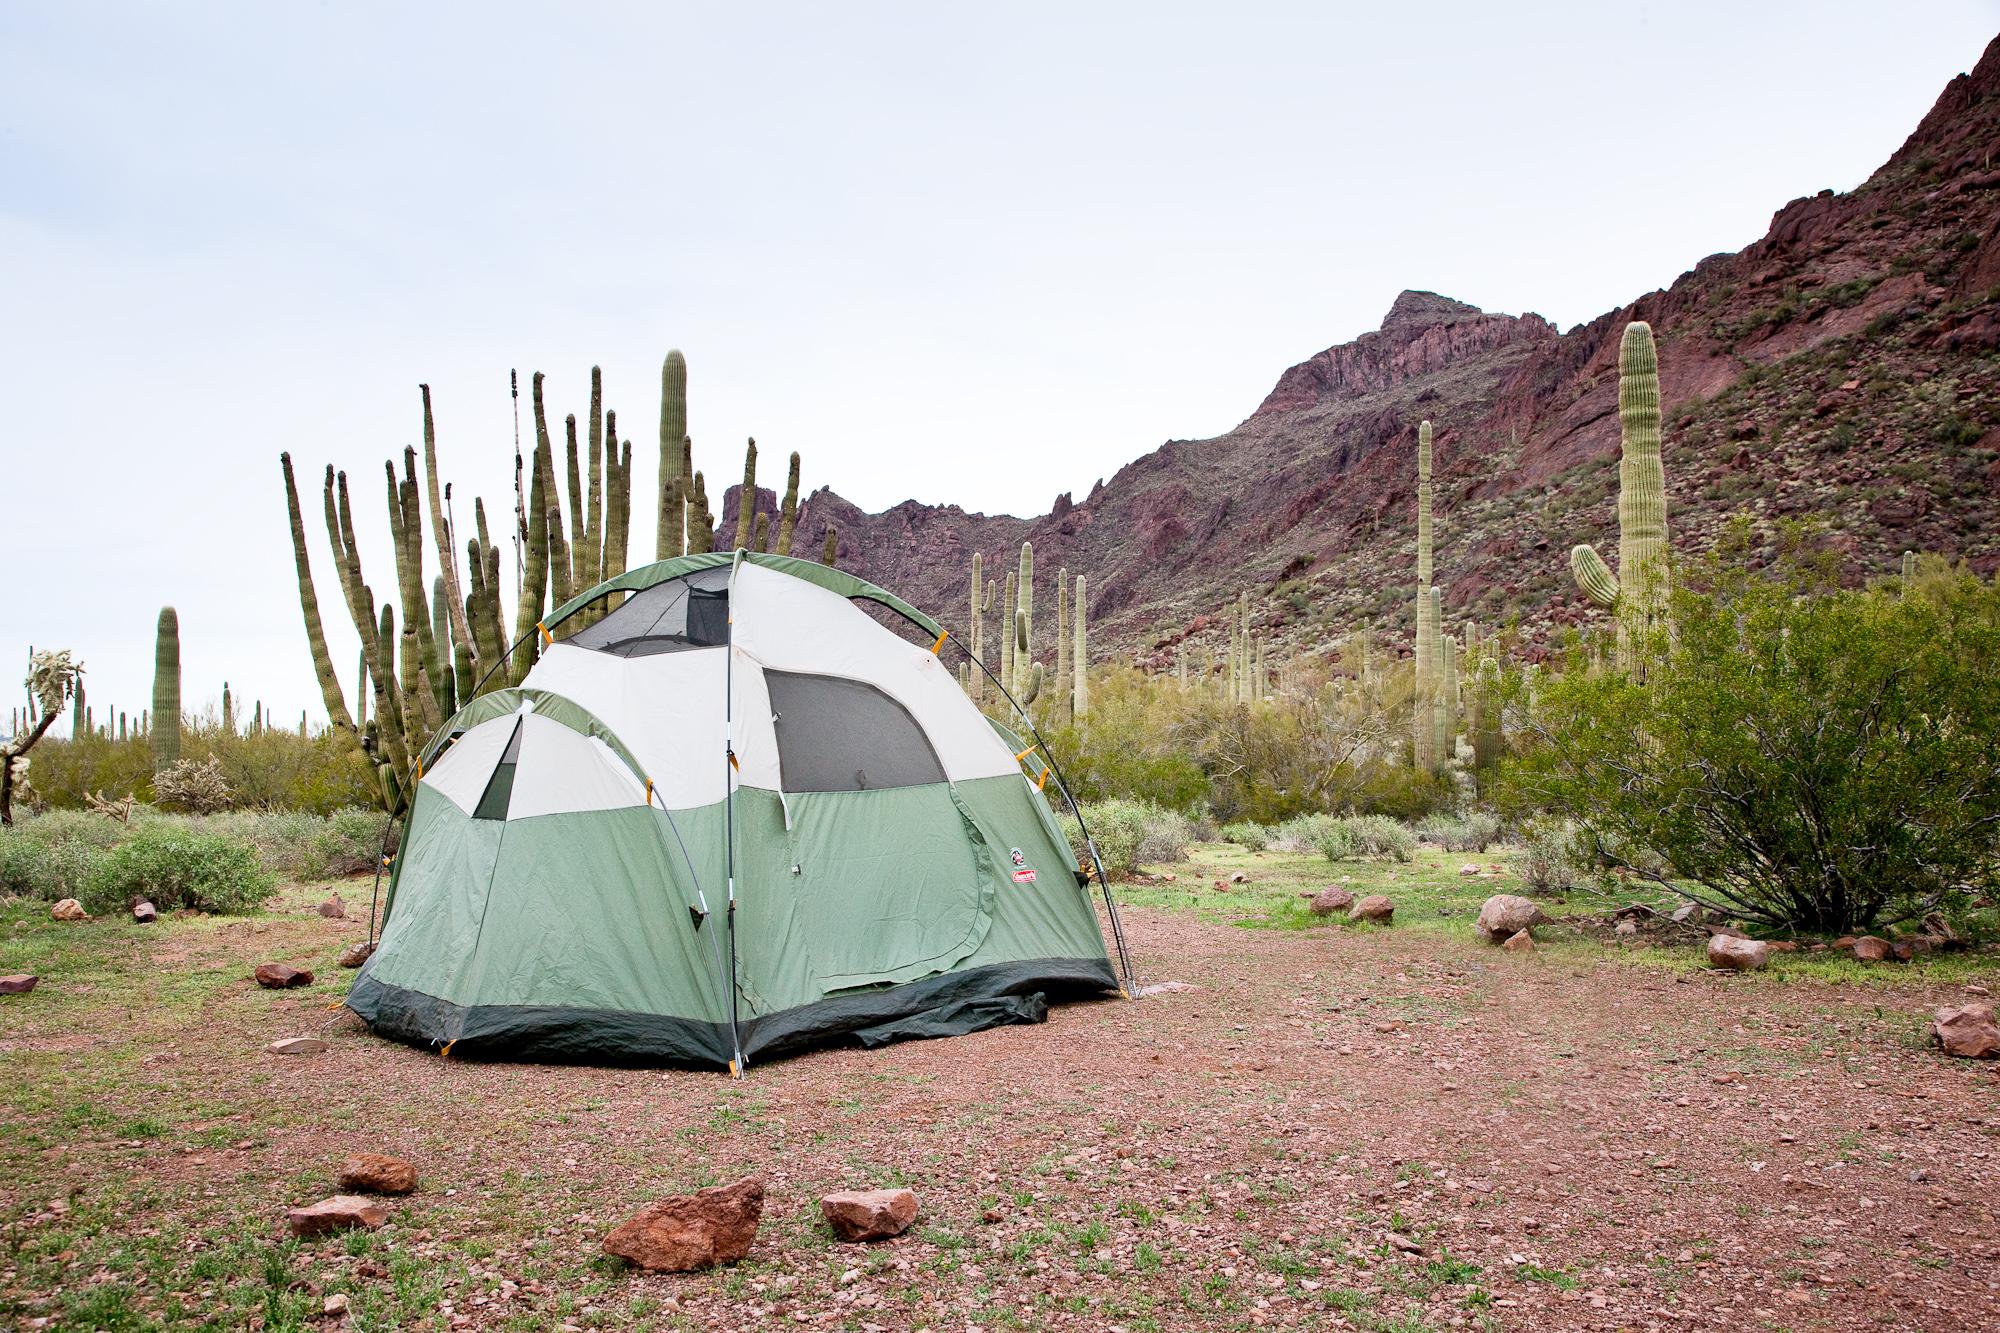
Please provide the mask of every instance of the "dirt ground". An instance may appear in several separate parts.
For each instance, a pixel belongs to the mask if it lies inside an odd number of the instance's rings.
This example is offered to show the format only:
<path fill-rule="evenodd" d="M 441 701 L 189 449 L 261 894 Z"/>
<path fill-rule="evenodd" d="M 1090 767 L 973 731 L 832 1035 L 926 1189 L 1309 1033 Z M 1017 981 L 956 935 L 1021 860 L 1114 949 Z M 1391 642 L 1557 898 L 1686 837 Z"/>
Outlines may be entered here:
<path fill-rule="evenodd" d="M 0 972 L 29 959 L 46 977 L 36 994 L 0 998 L 0 1315 L 25 1328 L 832 1328 L 866 1330 L 1502 1329 L 1988 1329 L 2000 1327 L 2000 1070 L 1933 1055 L 1921 1035 L 1931 1007 L 1960 1000 L 1967 977 L 1908 972 L 1875 986 L 1656 966 L 1577 939 L 1516 956 L 1475 943 L 1461 919 L 1377 928 L 1253 929 L 1148 904 L 1126 913 L 1144 979 L 1192 987 L 1142 999 L 1056 1006 L 1048 1024 L 871 1051 L 835 1049 L 754 1069 L 739 1082 L 712 1073 L 477 1064 L 378 1041 L 335 1005 L 349 975 L 330 963 L 359 927 L 310 914 L 322 890 L 297 891 L 266 918 L 55 927 L 25 907 L 0 915 Z M 766 1178 L 769 1204 L 752 1257 L 728 1269 L 674 1277 L 633 1275 L 598 1250 L 605 1232 L 648 1199 L 749 1174 Z M 357 1149 L 396 1152 L 419 1164 L 423 1185 L 382 1230 L 302 1243 L 281 1237 L 283 1210 L 330 1194 L 340 1157 Z M 918 1192 L 920 1222 L 895 1242 L 839 1245 L 817 1217 L 822 1192 L 892 1184 Z M 258 991 L 247 971 L 269 957 L 315 965 L 321 981 L 301 992 Z M 322 1055 L 273 1056 L 268 1041 L 312 1033 L 331 1039 Z"/>

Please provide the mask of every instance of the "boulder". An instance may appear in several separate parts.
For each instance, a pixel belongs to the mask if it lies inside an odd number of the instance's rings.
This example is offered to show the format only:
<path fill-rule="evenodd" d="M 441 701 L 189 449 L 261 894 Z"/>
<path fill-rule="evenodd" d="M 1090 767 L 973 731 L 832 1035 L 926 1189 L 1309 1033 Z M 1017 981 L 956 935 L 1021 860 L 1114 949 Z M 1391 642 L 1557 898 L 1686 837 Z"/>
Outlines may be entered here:
<path fill-rule="evenodd" d="M 1337 885 L 1325 888 L 1312 895 L 1308 910 L 1315 916 L 1327 916 L 1351 908 L 1354 902 L 1354 895 L 1348 890 Z"/>
<path fill-rule="evenodd" d="M 349 1195 L 336 1195 L 306 1207 L 290 1209 L 287 1216 L 288 1225 L 293 1234 L 302 1237 L 312 1237 L 353 1229 L 376 1229 L 385 1224 L 388 1218 L 387 1206 L 373 1200 Z"/>
<path fill-rule="evenodd" d="M 1894 955 L 1900 961 L 1908 962 L 1921 955 L 1929 953 L 1939 946 L 1940 941 L 1924 934 L 1897 940 L 1893 946 Z"/>
<path fill-rule="evenodd" d="M 1930 1031 L 1931 1040 L 1948 1055 L 1968 1059 L 2000 1059 L 2000 1023 L 1996 1023 L 1994 1007 L 1990 1002 L 1975 1001 L 1959 1008 L 1939 1008 Z"/>
<path fill-rule="evenodd" d="M 293 1037 L 274 1041 L 268 1044 L 266 1050 L 271 1053 L 291 1055 L 306 1055 L 322 1053 L 330 1049 L 330 1043 L 320 1038 L 304 1037 Z"/>
<path fill-rule="evenodd" d="M 1489 942 L 1499 944 L 1537 924 L 1545 924 L 1549 919 L 1538 904 L 1527 898 L 1511 894 L 1497 894 L 1488 898 L 1481 907 L 1476 926 Z"/>
<path fill-rule="evenodd" d="M 0 976 L 0 994 L 17 994 L 32 991 L 38 983 L 39 977 L 32 974 L 11 974 Z"/>
<path fill-rule="evenodd" d="M 338 964 L 344 968 L 358 968 L 364 964 L 372 954 L 376 947 L 374 941 L 362 941 L 350 946 L 339 955 Z"/>
<path fill-rule="evenodd" d="M 615 1228 L 604 1241 L 604 1251 L 649 1271 L 678 1272 L 738 1261 L 746 1256 L 754 1240 L 764 1201 L 764 1181 L 752 1175 L 727 1186 L 704 1189 L 693 1195 L 671 1197 L 646 1206 Z"/>
<path fill-rule="evenodd" d="M 1474 877 L 1480 875 L 1481 871 L 1479 865 L 1468 863 L 1461 865 L 1458 872 L 1461 877 Z"/>
<path fill-rule="evenodd" d="M 319 915 L 328 919 L 345 919 L 345 904 L 337 893 L 332 895 L 321 904 L 317 910 Z"/>
<path fill-rule="evenodd" d="M 258 985 L 267 988 L 290 988 L 312 985 L 315 976 L 308 970 L 295 968 L 283 963 L 268 962 L 256 966 L 253 974 Z"/>
<path fill-rule="evenodd" d="M 132 907 L 132 917 L 136 923 L 145 924 L 152 923 L 157 920 L 157 910 L 153 902 L 141 900 Z"/>
<path fill-rule="evenodd" d="M 836 1192 L 821 1198 L 822 1212 L 836 1235 L 843 1241 L 857 1242 L 891 1238 L 904 1232 L 918 1215 L 918 1200 L 910 1189 L 881 1189 L 877 1190 Z"/>
<path fill-rule="evenodd" d="M 88 919 L 88 915 L 79 901 L 73 898 L 65 898 L 55 903 L 51 910 L 51 918 L 61 921 L 79 921 Z"/>
<path fill-rule="evenodd" d="M 1883 962 L 1894 956 L 1894 950 L 1890 943 L 1883 939 L 1871 935 L 1857 938 L 1852 945 L 1853 954 L 1857 960 L 1865 962 Z"/>
<path fill-rule="evenodd" d="M 1707 947 L 1707 959 L 1712 968 L 1741 971 L 1760 970 L 1768 964 L 1770 951 L 1765 942 L 1718 934 L 1710 937 Z"/>
<path fill-rule="evenodd" d="M 1387 924 L 1392 920 L 1394 909 L 1392 901 L 1384 895 L 1375 894 L 1363 897 L 1354 903 L 1349 913 L 1350 920 L 1367 921 Z"/>
<path fill-rule="evenodd" d="M 337 1184 L 343 1192 L 397 1195 L 413 1193 L 417 1187 L 417 1173 L 413 1165 L 403 1159 L 378 1153 L 360 1153 L 347 1157 L 340 1167 Z"/>
<path fill-rule="evenodd" d="M 1536 946 L 1530 931 L 1524 928 L 1505 939 L 1501 946 L 1503 950 L 1511 952 L 1533 952 Z"/>

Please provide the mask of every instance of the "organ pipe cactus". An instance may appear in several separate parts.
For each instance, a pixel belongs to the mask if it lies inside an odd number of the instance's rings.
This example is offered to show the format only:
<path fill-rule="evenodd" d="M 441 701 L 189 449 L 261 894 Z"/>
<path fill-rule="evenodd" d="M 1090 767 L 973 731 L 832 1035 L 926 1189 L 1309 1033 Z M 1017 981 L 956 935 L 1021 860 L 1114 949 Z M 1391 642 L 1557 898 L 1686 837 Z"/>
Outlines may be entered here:
<path fill-rule="evenodd" d="M 429 385 L 419 385 L 422 399 L 425 483 L 432 519 L 433 538 L 442 572 L 450 631 L 449 637 L 434 630 L 434 637 L 443 642 L 469 645 L 473 642 L 455 557 L 455 540 L 444 498 L 437 458 L 434 417 Z M 476 672 L 481 666 L 479 654 L 473 653 L 472 667 Z M 321 683 L 324 690 L 330 676 Z"/>
<path fill-rule="evenodd" d="M 181 753 L 181 684 L 180 645 L 177 612 L 171 605 L 159 611 L 156 628 L 155 672 L 152 711 L 151 749 L 154 773 L 159 773 L 179 760 Z"/>
<path fill-rule="evenodd" d="M 1595 603 L 1615 610 L 1620 666 L 1641 680 L 1646 675 L 1646 657 L 1657 634 L 1666 628 L 1670 594 L 1670 564 L 1660 429 L 1661 417 L 1657 354 L 1651 327 L 1641 320 L 1627 324 L 1620 346 L 1618 395 L 1621 438 L 1619 517 L 1619 567 L 1615 575 L 1591 546 L 1579 545 L 1571 551 L 1571 568 L 1579 588 Z"/>
<path fill-rule="evenodd" d="M 326 640 L 311 571 L 297 487 L 289 454 L 281 453 L 281 462 L 301 605 L 314 670 L 331 723 L 338 729 L 353 733 L 355 725 L 346 708 Z"/>

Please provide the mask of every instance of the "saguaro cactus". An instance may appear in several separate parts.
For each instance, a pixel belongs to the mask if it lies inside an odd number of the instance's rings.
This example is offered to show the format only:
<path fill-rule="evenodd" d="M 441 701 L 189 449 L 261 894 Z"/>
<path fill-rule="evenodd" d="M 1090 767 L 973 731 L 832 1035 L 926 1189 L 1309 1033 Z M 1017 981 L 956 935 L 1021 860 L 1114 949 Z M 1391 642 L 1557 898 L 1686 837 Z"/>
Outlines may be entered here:
<path fill-rule="evenodd" d="M 744 476 L 738 499 L 738 512 L 734 549 L 748 549 L 754 532 L 753 526 L 757 499 L 756 473 L 757 451 L 755 439 L 750 437 L 746 447 Z"/>
<path fill-rule="evenodd" d="M 226 680 L 223 686 L 221 708 L 221 722 L 222 730 L 228 734 L 235 734 L 235 723 L 232 694 L 229 684 Z"/>
<path fill-rule="evenodd" d="M 688 498 L 689 477 L 683 466 L 687 455 L 687 366 L 683 354 L 677 349 L 669 351 L 662 366 L 659 442 L 659 511 L 655 560 L 679 557 L 685 548 L 684 507 Z"/>
<path fill-rule="evenodd" d="M 972 557 L 968 606 L 969 610 L 966 647 L 973 660 L 983 662 L 984 638 L 983 628 L 984 614 L 987 609 L 985 581 L 983 575 L 983 554 L 975 551 Z M 967 673 L 970 697 L 977 703 L 983 696 L 983 670 L 973 670 Z"/>
<path fill-rule="evenodd" d="M 836 566 L 838 549 L 837 529 L 830 524 L 826 530 L 823 545 L 821 563 L 830 568 Z"/>
<path fill-rule="evenodd" d="M 1504 751 L 1504 737 L 1500 690 L 1501 676 L 1499 663 L 1490 656 L 1477 663 L 1470 726 L 1475 784 L 1480 794 L 1485 796 L 1493 773 Z"/>
<path fill-rule="evenodd" d="M 1033 661 L 1032 647 L 1034 560 L 1032 543 L 1024 541 L 1020 549 L 1017 587 L 1016 616 L 1018 628 L 1015 650 L 1015 690 L 1017 695 L 1025 692 Z"/>
<path fill-rule="evenodd" d="M 787 487 L 781 506 L 780 520 L 775 553 L 790 556 L 798 514 L 798 496 L 800 480 L 801 460 L 798 452 L 794 451 L 790 454 Z"/>
<path fill-rule="evenodd" d="M 1433 462 L 1433 426 L 1428 419 L 1419 424 L 1417 443 L 1417 523 L 1416 556 L 1418 584 L 1414 648 L 1414 688 L 1413 751 L 1417 766 L 1435 772 L 1444 760 L 1436 741 L 1437 728 L 1434 705 L 1436 700 L 1439 626 L 1436 619 L 1433 580 L 1432 468 Z"/>
<path fill-rule="evenodd" d="M 154 772 L 158 773 L 179 760 L 181 752 L 181 703 L 180 648 L 177 613 L 171 605 L 159 611 L 156 629 L 155 678 L 153 691 L 151 745 Z"/>
<path fill-rule="evenodd" d="M 1657 632 L 1665 628 L 1670 598 L 1670 566 L 1660 428 L 1661 417 L 1656 346 L 1649 324 L 1634 320 L 1624 330 L 1619 357 L 1619 409 L 1621 432 L 1620 490 L 1618 509 L 1620 534 L 1618 571 L 1614 574 L 1591 545 L 1577 545 L 1570 553 L 1571 570 L 1579 587 L 1592 601 L 1615 611 L 1620 666 L 1643 680 L 1646 668 L 1645 655 Z"/>
<path fill-rule="evenodd" d="M 1074 678 L 1072 712 L 1079 722 L 1087 715 L 1089 703 L 1088 670 L 1089 661 L 1086 626 L 1086 576 L 1077 575 L 1075 582 L 1071 608 L 1073 639 L 1071 658 Z"/>
<path fill-rule="evenodd" d="M 1007 693 L 1016 693 L 1016 623 L 1018 579 L 1018 571 L 1009 571 L 1005 578 L 1000 624 L 1001 632 L 1001 648 L 1000 679 Z"/>

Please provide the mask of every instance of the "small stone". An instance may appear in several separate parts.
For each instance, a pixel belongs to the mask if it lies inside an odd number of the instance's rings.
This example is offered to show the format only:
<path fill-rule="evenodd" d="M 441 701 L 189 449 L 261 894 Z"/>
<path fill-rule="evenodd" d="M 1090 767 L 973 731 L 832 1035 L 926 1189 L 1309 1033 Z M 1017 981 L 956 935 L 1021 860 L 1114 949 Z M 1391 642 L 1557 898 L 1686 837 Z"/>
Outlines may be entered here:
<path fill-rule="evenodd" d="M 890 1238 L 900 1234 L 911 1225 L 918 1213 L 918 1200 L 910 1189 L 882 1189 L 878 1190 L 836 1192 L 823 1197 L 820 1202 L 823 1214 L 837 1236 L 843 1241 L 856 1242 Z"/>
<path fill-rule="evenodd" d="M 347 1195 L 337 1195 L 308 1206 L 288 1210 L 287 1221 L 292 1233 L 301 1237 L 310 1237 L 359 1228 L 373 1230 L 385 1224 L 388 1218 L 388 1208 L 373 1200 Z"/>
<path fill-rule="evenodd" d="M 1994 1006 L 1988 1001 L 1975 1001 L 1962 1007 L 1938 1009 L 1930 1033 L 1932 1041 L 1950 1056 L 1972 1059 L 2000 1059 L 2000 1024 L 1996 1024 Z"/>
<path fill-rule="evenodd" d="M 38 983 L 39 977 L 32 974 L 11 974 L 0 977 L 0 994 L 19 994 L 31 992 Z"/>
<path fill-rule="evenodd" d="M 1895 951 L 1888 941 L 1871 935 L 1860 937 L 1853 942 L 1852 949 L 1856 960 L 1866 962 L 1882 962 L 1892 957 Z"/>
<path fill-rule="evenodd" d="M 1392 920 L 1394 909 L 1393 902 L 1386 896 L 1377 894 L 1363 897 L 1354 903 L 1349 915 L 1351 920 L 1376 922 L 1386 924 Z"/>
<path fill-rule="evenodd" d="M 347 1157 L 339 1170 L 338 1185 L 343 1192 L 400 1195 L 412 1193 L 417 1187 L 417 1173 L 413 1165 L 401 1158 L 375 1153 L 361 1153 Z"/>
<path fill-rule="evenodd" d="M 1496 894 L 1485 900 L 1477 919 L 1477 928 L 1490 943 L 1500 944 L 1536 925 L 1546 923 L 1549 919 L 1538 904 L 1527 898 L 1512 894 Z"/>
<path fill-rule="evenodd" d="M 322 1313 L 329 1316 L 338 1316 L 347 1312 L 350 1302 L 348 1295 L 344 1293 L 335 1293 L 325 1298 L 322 1305 Z"/>
<path fill-rule="evenodd" d="M 132 917 L 136 923 L 145 924 L 154 923 L 157 919 L 157 910 L 153 902 L 141 900 L 132 907 Z"/>
<path fill-rule="evenodd" d="M 318 907 L 318 913 L 321 917 L 329 919 L 345 919 L 346 914 L 344 902 L 337 893 L 332 895 Z"/>
<path fill-rule="evenodd" d="M 73 898 L 65 898 L 55 903 L 51 910 L 51 917 L 56 920 L 74 922 L 88 919 L 88 914 L 79 901 Z"/>
<path fill-rule="evenodd" d="M 363 941 L 350 946 L 339 955 L 338 964 L 344 968 L 358 968 L 365 963 L 375 950 L 376 944 L 372 941 Z"/>
<path fill-rule="evenodd" d="M 311 985 L 315 978 L 309 970 L 295 968 L 283 963 L 268 962 L 257 965 L 254 971 L 254 978 L 259 986 L 267 988 L 291 988 Z"/>
<path fill-rule="evenodd" d="M 1629 918 L 1618 921 L 1614 929 L 1615 934 L 1624 937 L 1636 936 L 1640 930 L 1639 924 Z"/>
<path fill-rule="evenodd" d="M 330 1049 L 330 1043 L 320 1038 L 304 1037 L 295 1037 L 274 1041 L 268 1044 L 267 1049 L 270 1053 L 290 1055 L 308 1055 L 322 1053 Z"/>
<path fill-rule="evenodd" d="M 1401 1252 L 1416 1255 L 1424 1254 L 1424 1247 L 1418 1242 L 1398 1232 L 1384 1232 L 1385 1238 L 1391 1247 Z"/>
<path fill-rule="evenodd" d="M 1769 962 L 1769 947 L 1764 942 L 1717 934 L 1711 937 L 1707 945 L 1707 958 L 1711 967 L 1739 971 L 1760 970 Z"/>
<path fill-rule="evenodd" d="M 1459 869 L 1458 874 L 1462 877 L 1477 877 L 1481 872 L 1479 865 L 1468 863 L 1462 865 Z"/>
<path fill-rule="evenodd" d="M 1501 946 L 1504 951 L 1513 952 L 1533 952 L 1536 947 L 1535 942 L 1529 930 L 1524 928 L 1506 939 Z"/>
<path fill-rule="evenodd" d="M 604 1251 L 650 1271 L 687 1271 L 743 1259 L 753 1243 L 764 1203 L 764 1181 L 752 1175 L 725 1187 L 713 1187 L 694 1194 L 667 1198 L 645 1207 L 614 1229 L 604 1241 Z"/>
<path fill-rule="evenodd" d="M 1249 882 L 1247 874 L 1243 872 L 1239 871 L 1234 873 L 1230 876 L 1230 882 L 1236 884 L 1243 884 Z"/>
<path fill-rule="evenodd" d="M 1325 888 L 1312 895 L 1308 907 L 1313 916 L 1328 916 L 1351 908 L 1354 902 L 1354 895 L 1348 890 L 1337 885 Z"/>
<path fill-rule="evenodd" d="M 1670 915 L 1670 920 L 1677 924 L 1685 924 L 1695 920 L 1701 910 L 1700 905 L 1694 902 L 1686 902 L 1677 907 Z"/>

